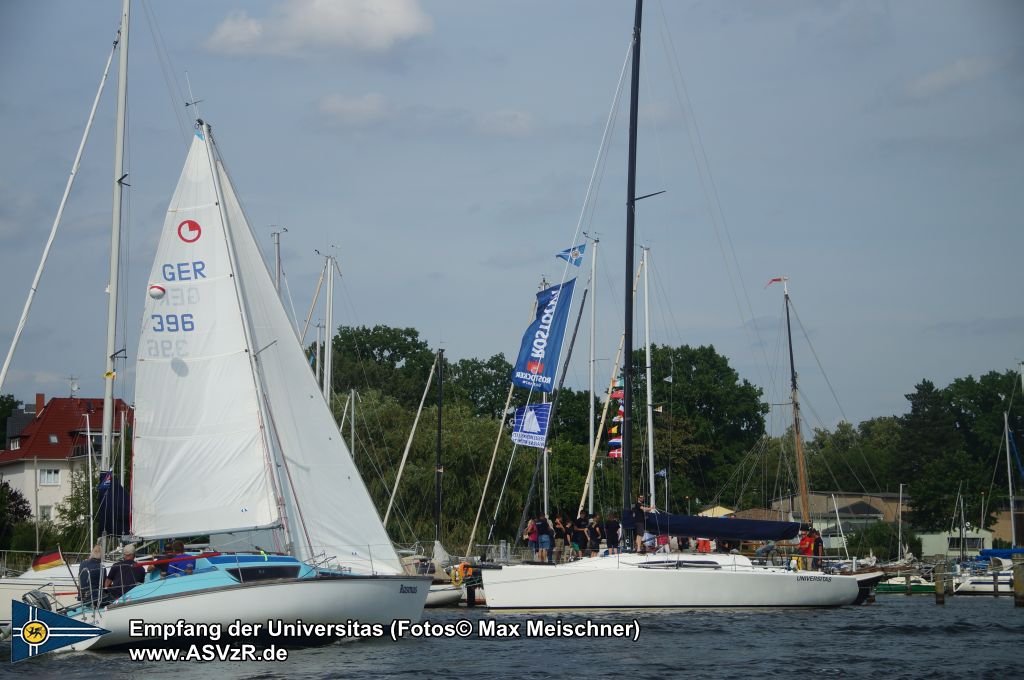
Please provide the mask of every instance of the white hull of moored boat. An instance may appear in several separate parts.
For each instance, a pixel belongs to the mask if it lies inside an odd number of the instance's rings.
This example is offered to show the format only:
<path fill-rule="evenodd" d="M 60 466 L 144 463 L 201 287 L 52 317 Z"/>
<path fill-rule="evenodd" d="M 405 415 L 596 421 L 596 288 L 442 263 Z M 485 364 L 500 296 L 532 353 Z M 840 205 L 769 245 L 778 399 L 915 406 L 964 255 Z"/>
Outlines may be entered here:
<path fill-rule="evenodd" d="M 993 578 L 992 574 L 964 576 L 962 580 L 955 585 L 955 595 L 994 595 Z M 999 595 L 1013 596 L 1013 571 L 998 572 L 997 583 Z"/>
<path fill-rule="evenodd" d="M 73 572 L 69 572 L 68 567 L 62 564 L 58 567 L 37 571 L 30 571 L 19 576 L 0 579 L 0 627 L 10 624 L 12 613 L 12 601 L 22 601 L 22 597 L 30 591 L 39 590 L 54 598 L 59 606 L 65 607 L 74 605 L 78 599 L 77 586 L 72 574 L 77 578 L 78 565 L 72 565 Z"/>
<path fill-rule="evenodd" d="M 590 558 L 560 565 L 517 565 L 482 572 L 488 607 L 501 609 L 646 608 L 673 607 L 832 607 L 854 604 L 858 597 L 859 589 L 856 577 L 753 566 L 747 558 L 736 555 L 699 555 L 665 553 L 648 555 L 624 554 Z"/>
<path fill-rule="evenodd" d="M 429 578 L 397 575 L 393 576 L 367 576 L 261 581 L 118 604 L 77 616 L 79 620 L 112 631 L 102 636 L 84 641 L 68 648 L 76 651 L 93 650 L 136 643 L 152 643 L 153 639 L 130 636 L 130 620 L 141 620 L 148 624 L 175 624 L 179 619 L 189 623 L 220 624 L 224 630 L 236 621 L 267 626 L 268 620 L 301 621 L 308 624 L 323 623 L 344 624 L 348 621 L 389 626 L 395 619 L 417 621 L 421 618 L 429 587 Z"/>
<path fill-rule="evenodd" d="M 429 608 L 439 607 L 458 606 L 464 595 L 464 590 L 463 586 L 459 585 L 443 584 L 432 584 L 428 594 L 425 606 Z"/>

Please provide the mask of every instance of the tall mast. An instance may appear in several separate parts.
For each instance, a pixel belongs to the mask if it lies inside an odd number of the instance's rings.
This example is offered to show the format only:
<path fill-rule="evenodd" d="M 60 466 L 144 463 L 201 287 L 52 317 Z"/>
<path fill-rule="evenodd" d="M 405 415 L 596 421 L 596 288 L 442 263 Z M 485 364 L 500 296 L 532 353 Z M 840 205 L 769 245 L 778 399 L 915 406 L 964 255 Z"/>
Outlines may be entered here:
<path fill-rule="evenodd" d="M 644 317 L 645 321 L 646 375 L 647 428 L 648 450 L 648 487 L 650 491 L 649 505 L 656 508 L 656 492 L 654 462 L 654 437 L 652 387 L 652 368 L 649 311 L 649 292 L 648 259 L 649 248 L 644 246 L 641 265 L 644 277 Z"/>
<path fill-rule="evenodd" d="M 1011 527 L 1011 548 L 1016 548 L 1016 534 L 1013 479 L 1013 474 L 1010 457 L 1010 438 L 1008 418 L 1008 412 L 1004 412 L 1004 430 L 1006 442 L 1006 451 L 1008 482 L 1008 487 Z M 984 525 L 979 528 L 984 530 Z"/>
<path fill-rule="evenodd" d="M 238 273 L 239 268 L 234 239 L 227 214 L 214 146 L 211 126 L 200 119 L 197 123 L 203 135 L 220 218 L 223 228 L 226 248 L 242 325 L 244 341 L 257 401 L 261 438 L 271 464 L 271 472 L 278 496 L 277 503 L 288 553 L 297 554 L 295 537 L 300 535 L 299 530 L 300 518 L 294 517 L 296 524 L 292 527 L 293 515 L 290 510 L 283 469 L 283 452 L 278 452 L 271 442 L 272 436 L 270 432 L 271 422 L 263 389 L 263 383 L 257 361 L 248 305 L 242 294 Z M 292 503 L 298 511 L 298 499 L 292 496 Z M 312 555 L 313 547 L 307 543 L 306 550 Z"/>
<path fill-rule="evenodd" d="M 589 357 L 589 425 L 588 429 L 589 439 L 588 453 L 595 449 L 595 386 L 594 382 L 596 331 L 596 251 L 600 239 L 594 238 L 592 244 L 590 287 L 592 292 L 591 299 L 591 313 Z M 594 493 L 593 474 L 592 467 L 588 481 L 588 515 L 594 515 Z"/>
<path fill-rule="evenodd" d="M 441 458 L 442 442 L 442 417 L 443 395 L 443 348 L 438 350 L 438 378 L 437 401 L 437 423 L 435 455 L 435 493 L 434 506 L 435 542 L 440 541 L 441 506 L 442 498 L 442 475 L 443 471 Z"/>
<path fill-rule="evenodd" d="M 332 382 L 333 336 L 333 304 L 334 272 L 332 267 L 333 261 L 333 256 L 327 255 L 327 278 L 326 311 L 325 338 L 323 392 L 324 397 L 333 413 L 331 400 L 333 383 Z"/>
<path fill-rule="evenodd" d="M 627 178 L 627 200 L 625 258 L 625 298 L 623 354 L 623 420 L 622 443 L 623 447 L 622 466 L 622 508 L 630 507 L 632 481 L 631 477 L 632 453 L 632 382 L 631 377 L 633 342 L 633 309 L 632 282 L 634 275 L 634 260 L 636 181 L 636 158 L 642 12 L 643 0 L 636 0 L 632 50 L 631 91 Z"/>
<path fill-rule="evenodd" d="M 791 396 L 794 424 L 794 439 L 802 518 L 802 522 L 807 524 L 811 523 L 807 474 L 800 425 L 800 414 L 797 383 L 797 374 L 795 370 L 790 321 L 790 299 L 788 291 L 788 277 L 783 277 L 786 317 L 787 336 L 791 377 Z"/>
<path fill-rule="evenodd" d="M 130 0 L 123 0 L 120 37 L 117 110 L 116 114 L 113 189 L 113 201 L 109 282 L 107 287 L 108 297 L 106 352 L 104 379 L 104 398 L 100 470 L 110 470 L 112 432 L 113 428 L 113 392 L 115 375 L 114 356 L 116 352 L 116 333 L 118 300 L 122 191 L 124 177 L 123 168 L 126 108 L 130 10 Z"/>

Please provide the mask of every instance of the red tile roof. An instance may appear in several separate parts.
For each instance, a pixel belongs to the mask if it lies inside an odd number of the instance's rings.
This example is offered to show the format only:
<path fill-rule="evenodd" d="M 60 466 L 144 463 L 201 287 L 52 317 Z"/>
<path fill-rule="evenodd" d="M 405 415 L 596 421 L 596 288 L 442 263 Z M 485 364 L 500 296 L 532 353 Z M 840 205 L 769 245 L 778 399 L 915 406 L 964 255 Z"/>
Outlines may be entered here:
<path fill-rule="evenodd" d="M 18 449 L 0 451 L 0 465 L 32 458 L 56 460 L 65 459 L 71 456 L 76 446 L 87 446 L 85 434 L 86 424 L 85 414 L 89 414 L 89 423 L 92 433 L 102 432 L 103 398 L 52 398 L 46 406 L 22 432 Z M 131 426 L 133 412 L 122 399 L 114 399 L 115 429 L 120 427 L 120 413 L 127 410 L 126 421 Z M 51 435 L 56 435 L 56 443 L 51 443 Z"/>

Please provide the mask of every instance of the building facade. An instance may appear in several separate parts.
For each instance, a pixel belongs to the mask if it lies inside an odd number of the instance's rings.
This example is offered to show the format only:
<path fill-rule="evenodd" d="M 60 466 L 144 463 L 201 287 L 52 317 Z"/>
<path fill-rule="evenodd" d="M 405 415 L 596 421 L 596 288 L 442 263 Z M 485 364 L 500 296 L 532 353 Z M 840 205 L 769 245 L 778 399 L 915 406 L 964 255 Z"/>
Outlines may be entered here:
<path fill-rule="evenodd" d="M 73 397 L 45 399 L 44 394 L 37 394 L 34 405 L 29 405 L 8 418 L 4 446 L 0 453 L 0 477 L 20 492 L 29 503 L 34 517 L 40 520 L 54 519 L 56 508 L 71 492 L 72 472 L 88 469 L 90 452 L 93 458 L 94 471 L 98 469 L 102 434 L 103 400 Z M 132 424 L 132 410 L 122 399 L 114 402 L 115 430 L 130 429 Z"/>

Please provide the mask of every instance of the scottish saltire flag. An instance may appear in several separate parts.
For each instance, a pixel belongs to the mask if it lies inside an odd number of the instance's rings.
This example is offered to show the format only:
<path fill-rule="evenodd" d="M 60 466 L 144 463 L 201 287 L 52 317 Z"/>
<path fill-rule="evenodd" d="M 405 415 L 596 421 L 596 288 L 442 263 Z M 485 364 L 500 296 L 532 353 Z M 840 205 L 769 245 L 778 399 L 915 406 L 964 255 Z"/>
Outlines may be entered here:
<path fill-rule="evenodd" d="M 556 254 L 556 258 L 565 260 L 577 267 L 581 265 L 583 257 L 582 257 L 586 247 L 586 243 L 584 243 L 564 250 Z"/>
<path fill-rule="evenodd" d="M 110 631 L 43 609 L 14 600 L 12 604 L 12 635 L 11 662 L 16 662 L 45 653 L 105 634 Z"/>
<path fill-rule="evenodd" d="M 538 293 L 536 317 L 524 334 L 517 360 L 512 373 L 511 380 L 514 385 L 552 393 L 559 355 L 573 294 L 575 278 L 562 284 L 550 287 Z"/>
<path fill-rule="evenodd" d="M 518 408 L 515 412 L 513 431 L 511 438 L 514 443 L 537 448 L 544 448 L 547 435 L 551 404 L 537 404 Z"/>

